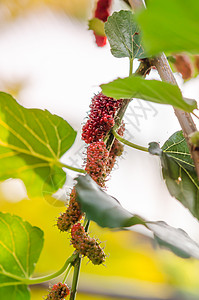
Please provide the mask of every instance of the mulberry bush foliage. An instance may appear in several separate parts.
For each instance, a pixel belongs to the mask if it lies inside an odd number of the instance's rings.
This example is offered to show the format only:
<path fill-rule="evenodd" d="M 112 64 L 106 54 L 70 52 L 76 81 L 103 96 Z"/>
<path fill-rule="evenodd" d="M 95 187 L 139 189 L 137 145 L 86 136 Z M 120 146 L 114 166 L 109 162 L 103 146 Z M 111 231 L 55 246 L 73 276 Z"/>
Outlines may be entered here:
<path fill-rule="evenodd" d="M 78 169 L 60 161 L 61 157 L 69 150 L 75 141 L 76 131 L 62 118 L 44 110 L 23 108 L 11 95 L 0 92 L 0 181 L 12 178 L 20 178 L 24 183 L 29 197 L 38 197 L 53 196 L 56 191 L 64 185 L 66 178 L 66 168 L 81 173 L 75 179 L 75 184 L 71 189 L 68 203 L 63 213 L 56 220 L 57 229 L 68 238 L 70 238 L 73 254 L 67 258 L 62 268 L 54 273 L 38 278 L 32 278 L 35 266 L 42 250 L 44 239 L 42 230 L 14 215 L 0 212 L 0 299 L 30 300 L 29 285 L 55 280 L 61 274 L 63 280 L 53 284 L 45 300 L 75 299 L 81 259 L 85 257 L 95 265 L 103 265 L 106 259 L 106 255 L 98 240 L 89 236 L 89 224 L 91 220 L 103 227 L 125 229 L 140 224 L 152 232 L 155 240 L 159 245 L 172 251 L 183 258 L 193 257 L 199 260 L 199 245 L 188 236 L 183 230 L 174 228 L 163 222 L 149 221 L 124 209 L 118 200 L 107 194 L 107 184 L 117 158 L 122 155 L 125 145 L 159 157 L 164 180 L 171 195 L 185 206 L 195 218 L 199 219 L 199 202 L 198 195 L 199 185 L 196 158 L 199 142 L 199 135 L 194 124 L 190 127 L 191 114 L 197 107 L 196 100 L 183 97 L 180 87 L 171 83 L 145 79 L 151 69 L 156 68 L 163 58 L 159 55 L 159 51 L 165 51 L 173 69 L 180 73 L 183 79 L 187 80 L 197 75 L 199 71 L 198 62 L 199 44 L 196 38 L 199 26 L 198 16 L 194 13 L 199 10 L 199 3 L 193 0 L 189 1 L 189 14 L 187 14 L 187 6 L 180 0 L 151 0 L 147 8 L 134 13 L 131 8 L 137 1 L 124 1 L 129 5 L 127 10 L 111 11 L 113 0 L 98 0 L 94 9 L 93 19 L 89 21 L 89 28 L 94 31 L 97 46 L 102 47 L 109 41 L 111 53 L 118 58 L 125 57 L 129 58 L 129 77 L 115 79 L 113 73 L 113 81 L 99 86 L 99 93 L 93 96 L 87 119 L 82 128 L 82 139 L 85 143 L 86 153 L 82 169 Z M 125 124 L 122 120 L 129 103 L 135 98 L 162 104 L 172 105 L 181 120 L 182 130 L 175 133 L 161 146 L 156 142 L 150 142 L 148 148 L 137 145 L 124 139 Z M 67 274 L 74 269 L 72 287 L 68 287 L 66 283 Z M 136 57 L 140 64 L 137 70 L 133 73 L 133 61 Z M 166 72 L 163 77 L 167 78 L 169 67 L 164 65 L 159 73 Z"/>

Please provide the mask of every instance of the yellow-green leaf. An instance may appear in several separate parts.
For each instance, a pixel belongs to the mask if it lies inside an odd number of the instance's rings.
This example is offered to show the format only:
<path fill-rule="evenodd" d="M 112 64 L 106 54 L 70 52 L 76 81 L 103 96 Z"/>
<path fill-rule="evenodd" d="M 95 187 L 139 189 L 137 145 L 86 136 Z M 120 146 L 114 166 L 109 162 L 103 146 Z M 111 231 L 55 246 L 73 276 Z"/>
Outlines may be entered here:
<path fill-rule="evenodd" d="M 30 298 L 29 292 L 27 286 L 22 284 L 23 279 L 29 279 L 34 271 L 35 265 L 39 258 L 43 245 L 44 239 L 42 230 L 37 227 L 31 226 L 28 222 L 24 221 L 18 216 L 14 216 L 8 213 L 0 213 L 0 299 L 8 300 L 12 299 L 21 300 L 29 300 Z"/>
<path fill-rule="evenodd" d="M 76 133 L 68 123 L 60 117 L 53 115 L 46 110 L 34 109 L 27 109 L 20 105 L 10 95 L 1 92 L 0 95 L 0 180 L 4 180 L 10 178 L 19 178 L 24 182 L 29 196 L 38 196 L 42 195 L 43 188 L 45 183 L 45 192 L 53 193 L 59 189 L 63 184 L 65 180 L 65 173 L 60 166 L 59 159 L 73 144 L 76 136 Z M 49 180 L 50 177 L 54 180 Z"/>

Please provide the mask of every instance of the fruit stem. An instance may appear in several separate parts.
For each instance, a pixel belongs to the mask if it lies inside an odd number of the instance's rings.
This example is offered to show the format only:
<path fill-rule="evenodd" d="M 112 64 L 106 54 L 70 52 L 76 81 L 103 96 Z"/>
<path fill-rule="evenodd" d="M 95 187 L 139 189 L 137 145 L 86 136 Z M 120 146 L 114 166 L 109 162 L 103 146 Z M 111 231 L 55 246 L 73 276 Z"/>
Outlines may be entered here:
<path fill-rule="evenodd" d="M 63 168 L 66 168 L 79 173 L 83 173 L 86 174 L 86 171 L 84 169 L 78 168 L 73 167 L 66 164 L 62 163 L 58 161 L 57 165 Z"/>
<path fill-rule="evenodd" d="M 123 138 L 119 135 L 118 134 L 115 130 L 112 130 L 112 132 L 115 138 L 124 144 L 125 144 L 135 149 L 137 149 L 143 151 L 148 152 L 148 148 L 138 145 L 128 141 L 129 140 L 127 140 Z"/>
<path fill-rule="evenodd" d="M 113 128 L 115 130 L 116 130 L 120 127 L 122 119 L 129 104 L 131 100 L 132 99 L 123 99 L 123 101 L 121 107 L 119 109 L 115 118 L 115 124 Z M 110 151 L 113 144 L 115 138 L 112 132 L 112 130 L 110 130 L 106 137 L 105 136 L 104 142 L 106 145 L 107 150 Z"/>
<path fill-rule="evenodd" d="M 49 275 L 37 278 L 28 279 L 19 277 L 18 278 L 14 277 L 12 277 L 19 280 L 19 282 L 18 282 L 13 283 L 17 285 L 24 284 L 30 285 L 42 283 L 48 281 L 57 277 L 67 270 L 67 269 L 70 265 L 71 264 L 75 262 L 78 256 L 78 254 L 77 253 L 73 253 L 66 261 L 62 268 L 54 273 Z M 8 276 L 11 277 L 13 276 Z"/>
<path fill-rule="evenodd" d="M 66 271 L 66 272 L 62 281 L 62 283 L 65 283 L 69 274 L 72 267 L 72 264 L 70 264 Z"/>
<path fill-rule="evenodd" d="M 76 296 L 77 288 L 78 281 L 80 269 L 81 263 L 81 259 L 78 253 L 78 257 L 75 263 L 73 277 L 72 286 L 70 296 L 70 300 L 74 300 Z"/>

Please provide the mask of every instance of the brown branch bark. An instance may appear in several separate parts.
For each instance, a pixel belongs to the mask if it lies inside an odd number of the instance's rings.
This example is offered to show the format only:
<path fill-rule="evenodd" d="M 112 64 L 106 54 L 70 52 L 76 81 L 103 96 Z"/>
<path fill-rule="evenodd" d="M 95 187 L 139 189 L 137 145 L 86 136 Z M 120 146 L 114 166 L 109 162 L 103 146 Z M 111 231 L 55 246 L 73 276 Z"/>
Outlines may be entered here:
<path fill-rule="evenodd" d="M 195 166 L 198 178 L 199 180 L 199 151 L 195 148 L 194 148 L 189 139 L 189 135 L 197 130 L 196 126 L 190 114 L 181 110 L 174 108 L 174 111 L 177 118 L 183 131 L 183 133 L 189 147 L 190 152 Z M 177 85 L 177 83 L 173 74 L 170 67 L 166 57 L 163 53 L 162 55 L 153 59 L 151 59 L 151 63 L 155 66 L 162 80 L 168 82 L 172 84 Z M 145 7 L 143 0 L 129 0 L 129 2 L 133 10 L 137 10 L 141 8 Z"/>

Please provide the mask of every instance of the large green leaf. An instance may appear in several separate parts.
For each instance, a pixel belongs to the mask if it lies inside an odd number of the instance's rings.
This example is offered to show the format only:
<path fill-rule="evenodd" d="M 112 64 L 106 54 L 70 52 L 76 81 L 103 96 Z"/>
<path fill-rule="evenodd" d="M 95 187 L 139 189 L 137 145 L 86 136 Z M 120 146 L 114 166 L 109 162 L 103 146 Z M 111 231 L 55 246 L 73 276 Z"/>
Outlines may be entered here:
<path fill-rule="evenodd" d="M 76 178 L 77 182 L 76 187 L 75 185 L 78 200 L 81 206 L 81 208 L 86 214 L 88 219 L 92 220 L 102 227 L 117 228 L 121 229 L 124 227 L 126 228 L 134 225 L 139 224 L 143 225 L 154 233 L 154 236 L 159 245 L 172 251 L 176 254 L 180 256 L 185 258 L 192 257 L 199 259 L 199 246 L 181 229 L 177 229 L 172 227 L 168 225 L 164 222 L 149 222 L 138 216 L 131 213 L 123 208 L 116 199 L 108 195 L 87 175 L 85 176 L 79 176 Z"/>
<path fill-rule="evenodd" d="M 138 26 L 135 20 L 135 18 L 132 12 L 128 10 L 122 10 L 118 12 L 114 12 L 112 16 L 110 16 L 105 24 L 105 32 L 109 41 L 111 48 L 111 52 L 114 56 L 119 58 L 124 57 L 128 57 L 131 59 L 135 57 L 140 58 L 146 57 L 143 47 L 141 45 L 141 34 Z"/>
<path fill-rule="evenodd" d="M 119 78 L 107 84 L 101 84 L 102 91 L 106 96 L 112 97 L 116 99 L 125 98 L 138 98 L 157 103 L 165 104 L 169 104 L 175 107 L 183 110 L 189 112 L 193 111 L 193 109 L 197 108 L 197 104 L 195 100 L 189 99 L 183 99 L 180 89 L 177 86 L 169 84 L 169 83 L 156 80 L 146 80 L 140 77 L 136 76 L 130 76 L 123 79 Z"/>
<path fill-rule="evenodd" d="M 149 54 L 153 55 L 163 51 L 174 52 L 186 51 L 193 53 L 199 53 L 199 20 L 198 16 L 199 8 L 199 2 L 195 0 L 191 0 L 187 1 L 183 0 L 152 0 L 154 1 L 149 1 L 147 9 L 138 14 L 137 19 L 141 27 L 143 35 L 143 41 L 146 48 Z"/>
<path fill-rule="evenodd" d="M 199 219 L 199 184 L 193 161 L 190 154 L 187 144 L 183 135 L 182 131 L 178 131 L 171 136 L 161 148 L 158 143 L 150 143 L 149 152 L 154 155 L 158 155 L 161 159 L 162 170 L 165 181 L 168 189 L 171 195 L 181 202 L 195 217 Z"/>
<path fill-rule="evenodd" d="M 3 287 L 0 287 L 0 299 L 5 300 L 29 300 L 31 299 L 30 292 L 27 286 L 25 285 L 7 285 Z"/>
<path fill-rule="evenodd" d="M 4 180 L 10 178 L 20 178 L 24 183 L 27 189 L 28 195 L 33 196 L 40 196 L 42 193 L 44 183 L 45 181 L 45 191 L 55 192 L 57 190 L 62 186 L 65 180 L 65 173 L 59 165 L 59 158 L 73 145 L 76 135 L 76 133 L 68 123 L 60 117 L 51 114 L 50 112 L 37 109 L 27 109 L 18 104 L 10 95 L 1 92 L 0 95 L 0 180 Z M 49 180 L 49 178 L 54 178 L 55 180 Z M 59 178 L 54 175 L 59 174 Z"/>
<path fill-rule="evenodd" d="M 86 212 L 88 218 L 96 222 L 102 227 L 107 227 L 111 228 L 128 226 L 127 220 L 131 220 L 131 225 L 143 223 L 142 219 L 138 216 L 134 216 L 129 212 L 122 207 L 117 200 L 108 195 L 91 179 L 89 175 L 84 176 L 79 176 L 77 179 L 78 183 L 76 186 L 77 198 L 81 205 L 82 210 Z"/>
<path fill-rule="evenodd" d="M 162 221 L 157 221 L 159 222 L 147 222 L 147 226 L 154 234 L 155 241 L 157 242 L 159 246 L 170 250 L 177 255 L 183 258 L 187 258 L 194 257 L 198 259 L 199 259 L 199 245 L 191 239 L 185 231 L 179 228 L 174 228 L 170 226 L 166 223 Z"/>
<path fill-rule="evenodd" d="M 0 299 L 9 300 L 11 299 L 16 300 L 26 300 L 30 299 L 29 293 L 28 289 L 26 285 L 18 285 L 21 280 L 30 278 L 34 270 L 36 264 L 39 258 L 43 245 L 44 239 L 42 230 L 37 227 L 33 227 L 27 222 L 23 221 L 20 217 L 11 215 L 7 213 L 0 213 Z"/>

